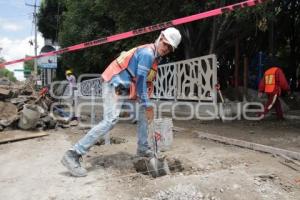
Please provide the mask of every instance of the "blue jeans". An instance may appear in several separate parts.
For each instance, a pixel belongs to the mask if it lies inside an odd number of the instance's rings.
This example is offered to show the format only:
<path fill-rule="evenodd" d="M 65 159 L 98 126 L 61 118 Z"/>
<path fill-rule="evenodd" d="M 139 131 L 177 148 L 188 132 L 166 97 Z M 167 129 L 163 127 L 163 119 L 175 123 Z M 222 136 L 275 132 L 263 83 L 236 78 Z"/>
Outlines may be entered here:
<path fill-rule="evenodd" d="M 103 91 L 103 95 L 102 93 L 103 99 L 103 120 L 95 126 L 82 138 L 74 145 L 72 149 L 74 149 L 78 154 L 82 155 L 86 154 L 89 149 L 102 137 L 106 135 L 114 126 L 119 120 L 119 115 L 121 111 L 122 104 L 124 100 L 122 97 L 115 94 L 115 87 L 111 84 L 107 82 L 102 82 Z M 144 151 L 149 149 L 148 140 L 148 129 L 144 106 L 139 106 L 138 125 L 137 129 L 138 135 L 138 151 Z"/>

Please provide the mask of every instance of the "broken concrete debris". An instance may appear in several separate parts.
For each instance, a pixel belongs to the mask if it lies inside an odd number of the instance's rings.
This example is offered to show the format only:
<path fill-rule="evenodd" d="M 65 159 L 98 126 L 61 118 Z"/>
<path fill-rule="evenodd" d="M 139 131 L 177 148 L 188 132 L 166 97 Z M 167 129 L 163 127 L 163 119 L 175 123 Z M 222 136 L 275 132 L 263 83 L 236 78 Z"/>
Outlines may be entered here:
<path fill-rule="evenodd" d="M 47 93 L 43 93 L 35 91 L 33 83 L 28 81 L 24 84 L 13 83 L 7 84 L 0 84 L 0 131 L 3 131 L 17 129 L 28 130 L 41 129 L 43 130 L 56 128 L 61 122 L 56 117 L 60 117 L 60 113 L 50 113 L 50 109 L 54 101 Z M 65 127 L 70 123 L 70 116 L 68 119 L 64 119 L 63 123 Z M 77 126 L 79 123 L 72 122 L 71 126 Z"/>
<path fill-rule="evenodd" d="M 0 101 L 0 124 L 3 128 L 10 126 L 16 121 L 19 119 L 18 112 L 18 111 L 17 107 L 13 104 L 8 102 L 4 102 Z"/>
<path fill-rule="evenodd" d="M 40 106 L 29 104 L 27 104 L 23 106 L 23 109 L 21 113 L 20 119 L 18 125 L 19 128 L 26 130 L 33 128 L 37 125 L 38 119 L 40 118 L 41 114 L 42 108 L 38 107 Z"/>

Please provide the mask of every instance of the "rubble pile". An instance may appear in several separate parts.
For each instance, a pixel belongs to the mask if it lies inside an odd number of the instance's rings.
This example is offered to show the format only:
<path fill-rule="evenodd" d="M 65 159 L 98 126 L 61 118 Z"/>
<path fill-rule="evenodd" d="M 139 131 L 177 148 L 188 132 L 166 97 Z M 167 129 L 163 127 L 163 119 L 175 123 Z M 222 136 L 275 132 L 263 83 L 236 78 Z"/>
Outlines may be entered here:
<path fill-rule="evenodd" d="M 38 93 L 34 88 L 34 84 L 28 80 L 25 84 L 11 83 L 4 82 L 6 84 L 1 84 L 4 81 L 0 81 L 0 127 L 0 131 L 16 129 L 28 130 L 39 129 L 41 130 L 52 129 L 63 124 L 68 124 L 71 120 L 62 116 L 56 113 L 50 113 L 51 104 L 55 101 L 50 97 L 49 93 L 48 88 L 42 88 Z"/>

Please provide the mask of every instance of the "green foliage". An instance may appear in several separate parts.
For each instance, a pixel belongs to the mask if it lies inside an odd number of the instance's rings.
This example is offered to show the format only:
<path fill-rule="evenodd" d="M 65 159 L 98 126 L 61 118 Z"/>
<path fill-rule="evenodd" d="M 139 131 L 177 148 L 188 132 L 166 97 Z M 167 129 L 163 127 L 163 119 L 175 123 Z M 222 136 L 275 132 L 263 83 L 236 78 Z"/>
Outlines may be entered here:
<path fill-rule="evenodd" d="M 28 60 L 30 61 L 25 61 L 23 65 L 24 71 L 24 77 L 27 78 L 30 76 L 32 71 L 34 71 L 34 60 Z"/>
<path fill-rule="evenodd" d="M 1 57 L 0 58 L 0 63 L 4 63 L 5 61 L 5 59 Z"/>
<path fill-rule="evenodd" d="M 257 52 L 262 51 L 271 54 L 281 56 L 283 60 L 293 60 L 293 63 L 289 63 L 289 67 L 299 65 L 299 42 L 300 0 L 283 0 L 281 1 L 269 1 L 253 7 L 245 8 L 226 14 L 178 26 L 183 36 L 183 41 L 178 50 L 170 56 L 170 61 L 189 58 L 214 53 L 228 61 L 232 61 L 234 56 L 235 40 L 239 39 L 241 55 L 246 55 L 251 59 Z M 183 0 L 137 0 L 133 1 L 111 0 L 45 0 L 40 10 L 39 17 L 39 29 L 46 38 L 57 39 L 57 32 L 60 46 L 65 47 L 124 32 L 206 11 L 236 3 L 242 2 L 237 0 L 209 0 L 205 1 Z M 59 60 L 61 77 L 64 77 L 64 69 L 73 67 L 75 74 L 87 73 L 101 73 L 104 69 L 120 52 L 141 44 L 153 42 L 160 33 L 156 32 L 147 34 L 70 53 L 62 54 Z M 273 34 L 274 39 L 270 38 Z"/>
<path fill-rule="evenodd" d="M 59 34 L 59 43 L 61 47 L 65 47 L 111 35 L 163 22 L 174 19 L 176 17 L 182 17 L 196 12 L 199 7 L 198 3 L 190 0 L 172 1 L 171 0 L 165 1 L 138 0 L 125 2 L 120 0 L 88 0 L 76 1 L 66 0 L 64 3 L 65 8 L 60 18 L 61 19 Z M 156 32 L 124 40 L 87 49 L 80 51 L 62 55 L 61 60 L 64 69 L 72 67 L 76 74 L 88 72 L 95 72 L 99 73 L 122 51 L 137 45 L 152 42 L 155 40 L 160 32 Z M 49 5 L 56 0 L 46 0 L 43 7 L 41 8 L 39 21 L 48 21 L 48 15 L 51 9 L 54 17 L 55 9 Z M 55 38 L 53 30 L 51 28 L 57 25 L 53 22 L 49 22 L 47 26 L 41 26 L 40 31 L 46 36 L 50 34 L 47 38 Z M 62 72 L 65 70 L 59 70 Z"/>
<path fill-rule="evenodd" d="M 14 75 L 15 74 L 7 69 L 3 68 L 1 69 L 0 70 L 0 76 L 1 78 L 4 77 L 8 78 L 10 81 L 14 82 L 18 81 L 17 80 Z"/>
<path fill-rule="evenodd" d="M 232 3 L 236 3 L 236 1 L 208 1 L 204 2 L 183 0 L 179 1 L 154 1 L 147 0 L 145 1 L 139 0 L 127 2 L 125 7 L 122 1 L 110 1 L 96 0 L 94 1 L 80 1 L 82 2 L 67 1 L 66 6 L 68 11 L 64 15 L 64 25 L 60 35 L 60 41 L 63 47 L 67 46 L 101 37 L 131 30 L 162 22 L 209 10 Z M 112 44 L 104 45 L 102 49 L 96 50 L 91 53 L 84 49 L 83 55 L 71 56 L 65 56 L 68 62 L 84 65 L 79 59 L 87 57 L 89 61 L 84 61 L 87 67 L 83 67 L 88 71 L 99 71 L 99 67 L 96 68 L 91 61 L 96 61 L 100 67 L 106 66 L 116 55 L 120 50 L 127 49 L 138 44 L 148 42 L 152 42 L 156 37 L 158 33 L 152 33 L 140 36 L 118 42 Z M 181 51 L 177 51 L 176 59 L 181 59 L 193 57 L 206 54 L 211 41 L 210 39 L 212 30 L 212 19 L 208 19 L 203 21 L 199 21 L 183 25 L 179 27 L 184 34 L 185 52 Z M 244 23 L 246 19 L 251 22 L 253 21 L 252 17 L 242 17 L 249 16 L 247 9 L 243 15 L 242 10 L 232 14 L 227 24 L 231 24 L 232 31 L 222 32 L 219 37 L 221 41 L 222 36 L 232 37 L 234 31 L 239 31 L 245 27 L 240 25 L 249 23 Z M 250 11 L 254 13 L 264 13 L 262 11 L 251 8 Z M 232 46 L 233 36 L 229 41 L 224 40 Z M 221 26 L 223 22 L 221 15 L 218 26 Z M 74 62 L 74 57 L 77 57 L 78 61 Z M 220 48 L 220 53 L 225 50 Z M 233 23 L 234 19 L 238 22 Z M 255 30 L 255 24 L 252 23 L 254 28 Z M 218 44 L 223 44 L 223 41 Z"/>
<path fill-rule="evenodd" d="M 61 16 L 63 11 L 65 10 L 64 1 L 65 0 L 45 0 L 41 2 L 40 11 L 38 14 L 38 28 L 45 38 L 50 39 L 53 41 L 57 41 L 58 39 L 58 33 L 60 25 L 60 23 L 62 20 Z"/>
<path fill-rule="evenodd" d="M 0 78 L 5 77 L 9 79 L 10 81 L 14 82 L 18 81 L 17 80 L 14 75 L 14 73 L 5 68 L 1 68 L 0 71 Z M 6 62 L 5 61 L 5 59 L 1 57 L 0 58 L 0 63 Z"/>

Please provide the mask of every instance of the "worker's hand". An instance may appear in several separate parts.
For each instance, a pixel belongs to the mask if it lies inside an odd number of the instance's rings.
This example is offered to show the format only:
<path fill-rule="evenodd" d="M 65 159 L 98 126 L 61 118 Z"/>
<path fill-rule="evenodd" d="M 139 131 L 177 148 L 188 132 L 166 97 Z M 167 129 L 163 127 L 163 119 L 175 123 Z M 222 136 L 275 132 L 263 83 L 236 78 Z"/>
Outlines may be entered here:
<path fill-rule="evenodd" d="M 259 92 L 258 95 L 259 98 L 261 98 L 263 94 L 262 92 Z"/>
<path fill-rule="evenodd" d="M 153 107 L 150 107 L 146 108 L 146 114 L 145 112 L 146 116 L 146 117 L 148 121 L 148 123 L 151 123 L 153 121 L 154 115 Z"/>

